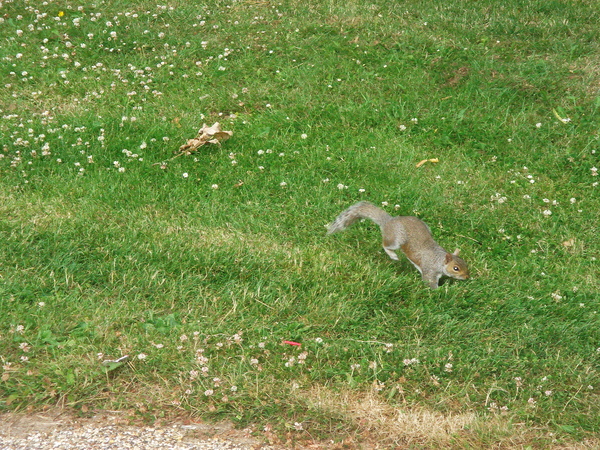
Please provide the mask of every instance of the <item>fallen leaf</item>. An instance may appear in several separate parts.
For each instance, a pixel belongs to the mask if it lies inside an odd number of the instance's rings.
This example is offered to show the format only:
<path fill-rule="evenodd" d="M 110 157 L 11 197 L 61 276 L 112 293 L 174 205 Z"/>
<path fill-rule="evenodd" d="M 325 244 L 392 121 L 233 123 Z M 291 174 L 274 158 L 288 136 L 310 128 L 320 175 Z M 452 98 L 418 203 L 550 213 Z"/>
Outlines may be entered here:
<path fill-rule="evenodd" d="M 432 158 L 430 159 L 425 159 L 416 164 L 416 166 L 417 168 L 428 162 L 434 163 L 438 163 L 439 161 L 439 159 L 437 158 Z"/>
<path fill-rule="evenodd" d="M 190 154 L 195 151 L 200 147 L 208 143 L 213 144 L 220 145 L 220 143 L 230 138 L 234 132 L 230 131 L 223 131 L 220 124 L 218 122 L 209 127 L 205 123 L 198 132 L 198 135 L 194 138 L 188 140 L 186 144 L 182 145 L 179 149 L 179 151 L 185 154 Z"/>
<path fill-rule="evenodd" d="M 561 123 L 566 124 L 570 122 L 572 120 L 569 118 L 565 118 L 561 117 L 557 110 L 553 108 L 552 111 L 555 116 Z"/>

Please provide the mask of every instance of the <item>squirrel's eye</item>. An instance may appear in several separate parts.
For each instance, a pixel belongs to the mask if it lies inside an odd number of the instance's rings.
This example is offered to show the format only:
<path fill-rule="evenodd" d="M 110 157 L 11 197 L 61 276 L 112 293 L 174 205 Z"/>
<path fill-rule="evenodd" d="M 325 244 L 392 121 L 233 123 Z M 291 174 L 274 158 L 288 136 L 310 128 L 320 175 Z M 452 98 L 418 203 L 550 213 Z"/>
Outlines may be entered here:
<path fill-rule="evenodd" d="M 454 266 L 453 269 L 455 272 L 459 272 L 459 270 L 460 270 L 458 266 Z"/>

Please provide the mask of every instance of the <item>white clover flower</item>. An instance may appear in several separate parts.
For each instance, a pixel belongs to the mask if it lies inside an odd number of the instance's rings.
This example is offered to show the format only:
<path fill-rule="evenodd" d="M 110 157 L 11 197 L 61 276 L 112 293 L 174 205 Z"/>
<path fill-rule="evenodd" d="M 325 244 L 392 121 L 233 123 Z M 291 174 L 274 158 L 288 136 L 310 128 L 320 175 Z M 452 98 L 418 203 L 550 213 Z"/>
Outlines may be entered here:
<path fill-rule="evenodd" d="M 215 190 L 219 188 L 218 184 L 213 184 L 212 183 L 211 188 Z"/>
<path fill-rule="evenodd" d="M 404 359 L 403 362 L 405 366 L 407 366 L 417 364 L 420 362 L 417 358 L 414 358 L 410 359 Z"/>
<path fill-rule="evenodd" d="M 141 353 L 137 355 L 137 358 L 140 360 L 144 360 L 148 357 L 147 356 L 145 353 Z"/>
<path fill-rule="evenodd" d="M 25 352 L 29 352 L 31 348 L 31 347 L 28 343 L 24 342 L 20 344 L 19 343 L 19 348 L 23 351 Z"/>

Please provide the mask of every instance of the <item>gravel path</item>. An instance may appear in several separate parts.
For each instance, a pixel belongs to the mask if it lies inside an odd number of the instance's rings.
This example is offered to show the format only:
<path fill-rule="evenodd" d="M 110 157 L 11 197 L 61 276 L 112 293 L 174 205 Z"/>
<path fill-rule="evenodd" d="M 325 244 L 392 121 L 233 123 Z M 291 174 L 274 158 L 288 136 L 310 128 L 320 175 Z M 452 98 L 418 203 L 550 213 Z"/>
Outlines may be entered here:
<path fill-rule="evenodd" d="M 265 446 L 247 432 L 236 430 L 230 425 L 225 423 L 217 425 L 173 423 L 162 426 L 133 426 L 124 424 L 123 414 L 102 411 L 91 418 L 77 418 L 61 412 L 48 412 L 30 415 L 12 414 L 0 414 L 0 450 L 49 449 L 83 449 L 87 450 L 118 449 L 127 449 L 152 450 L 156 449 L 175 450 L 237 450 L 276 449 L 276 447 Z"/>

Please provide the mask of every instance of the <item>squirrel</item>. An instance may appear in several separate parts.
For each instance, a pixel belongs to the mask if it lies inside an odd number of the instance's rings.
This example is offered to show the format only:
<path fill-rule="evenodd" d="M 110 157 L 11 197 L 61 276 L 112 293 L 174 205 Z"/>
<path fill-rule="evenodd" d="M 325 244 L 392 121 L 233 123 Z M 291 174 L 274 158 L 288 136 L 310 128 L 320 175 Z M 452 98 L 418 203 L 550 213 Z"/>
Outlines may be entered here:
<path fill-rule="evenodd" d="M 458 256 L 459 251 L 457 248 L 454 253 L 449 253 L 438 244 L 433 238 L 430 229 L 426 223 L 414 216 L 401 216 L 393 217 L 382 209 L 367 201 L 362 201 L 351 206 L 342 212 L 329 227 L 327 233 L 328 235 L 345 229 L 359 219 L 364 218 L 370 219 L 380 227 L 382 234 L 384 251 L 394 260 L 399 259 L 395 251 L 400 249 L 418 270 L 431 289 L 437 289 L 440 278 L 444 275 L 460 280 L 465 280 L 469 278 L 468 264 Z"/>

